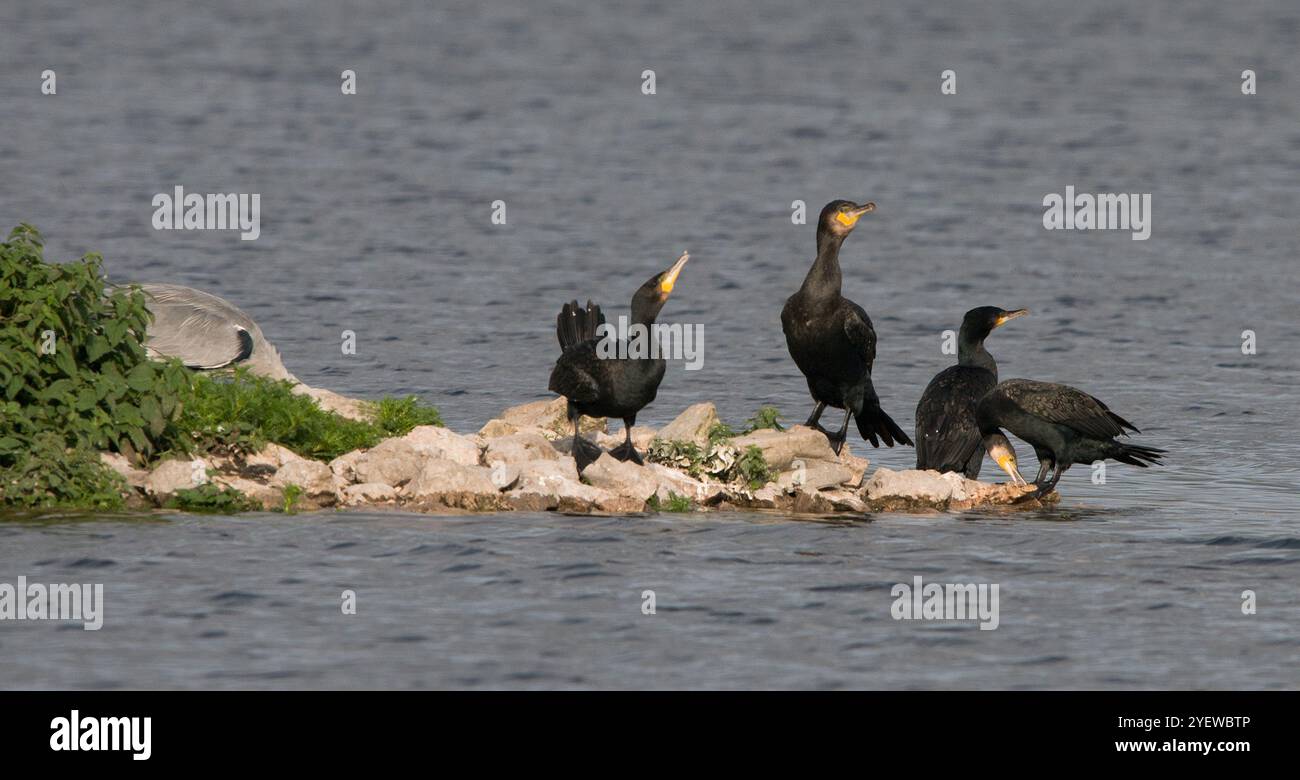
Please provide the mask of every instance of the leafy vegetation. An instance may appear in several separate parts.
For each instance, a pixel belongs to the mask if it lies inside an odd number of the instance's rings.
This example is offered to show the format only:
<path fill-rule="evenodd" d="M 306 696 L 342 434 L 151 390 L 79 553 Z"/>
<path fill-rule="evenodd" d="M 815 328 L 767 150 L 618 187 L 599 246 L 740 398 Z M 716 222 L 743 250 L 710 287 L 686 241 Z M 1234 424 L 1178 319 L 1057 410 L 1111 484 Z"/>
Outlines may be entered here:
<path fill-rule="evenodd" d="M 775 406 L 763 406 L 748 420 L 746 430 L 740 435 L 730 426 L 723 422 L 716 423 L 709 429 L 707 446 L 702 446 L 689 442 L 658 440 L 652 442 L 645 455 L 649 460 L 681 470 L 698 479 L 708 476 L 721 481 L 744 483 L 751 489 L 757 489 L 776 478 L 777 472 L 769 467 L 759 447 L 751 445 L 741 450 L 733 444 L 732 439 L 762 429 L 785 430 L 779 421 L 780 413 Z"/>
<path fill-rule="evenodd" d="M 95 253 L 65 264 L 45 263 L 41 236 L 34 227 L 21 223 L 0 246 L 0 503 L 27 506 L 77 505 L 107 508 L 121 506 L 121 481 L 99 464 L 99 450 L 116 450 L 141 463 L 158 451 L 189 387 L 188 373 L 180 364 L 149 362 L 141 344 L 150 316 L 139 288 L 109 288 L 102 274 L 102 258 Z"/>
<path fill-rule="evenodd" d="M 689 497 L 679 495 L 670 491 L 666 501 L 661 501 L 658 495 L 652 495 L 647 503 L 648 507 L 653 511 L 672 512 L 687 512 L 691 511 L 693 507 L 693 503 Z"/>
<path fill-rule="evenodd" d="M 733 477 L 745 483 L 752 490 L 758 489 L 768 482 L 777 478 L 777 472 L 768 466 L 761 449 L 753 444 L 743 450 L 734 463 L 732 471 Z"/>
<path fill-rule="evenodd" d="M 770 429 L 778 431 L 785 430 L 779 421 L 781 415 L 777 407 L 766 405 L 759 408 L 753 416 L 747 420 L 746 434 L 762 429 Z"/>
<path fill-rule="evenodd" d="M 387 437 L 403 435 L 419 424 L 442 425 L 437 409 L 422 404 L 413 396 L 402 399 L 387 398 L 372 405 L 374 421 L 352 420 L 322 409 L 311 397 L 293 392 L 293 383 L 265 378 L 238 369 L 229 375 L 196 375 L 193 379 L 193 394 L 174 425 L 173 449 L 184 452 L 213 452 L 225 454 L 256 451 L 269 442 L 275 442 L 303 456 L 327 461 L 354 449 L 372 447 Z"/>
<path fill-rule="evenodd" d="M 417 425 L 442 425 L 438 412 L 415 397 L 387 398 L 371 404 L 372 421 L 353 421 L 321 409 L 312 398 L 291 392 L 291 385 L 236 371 L 230 376 L 194 374 L 175 361 L 149 361 L 143 343 L 151 316 L 139 287 L 112 287 L 103 276 L 101 256 L 94 254 L 63 264 L 45 262 L 42 237 L 32 225 L 20 224 L 0 246 L 0 506 L 117 508 L 124 504 L 125 481 L 100 461 L 100 451 L 118 451 L 140 467 L 170 453 L 219 454 L 253 451 L 273 440 L 304 456 L 326 460 L 353 449 L 373 446 L 386 437 L 404 434 Z M 234 512 L 237 492 L 198 487 L 177 498 L 177 508 Z"/>
<path fill-rule="evenodd" d="M 209 482 L 194 488 L 177 490 L 163 505 L 168 508 L 194 512 L 229 514 L 260 509 L 259 505 L 236 490 Z"/>
<path fill-rule="evenodd" d="M 280 510 L 286 514 L 293 514 L 298 500 L 301 496 L 304 490 L 299 486 L 294 484 L 289 484 L 284 487 L 282 492 L 283 504 Z"/>

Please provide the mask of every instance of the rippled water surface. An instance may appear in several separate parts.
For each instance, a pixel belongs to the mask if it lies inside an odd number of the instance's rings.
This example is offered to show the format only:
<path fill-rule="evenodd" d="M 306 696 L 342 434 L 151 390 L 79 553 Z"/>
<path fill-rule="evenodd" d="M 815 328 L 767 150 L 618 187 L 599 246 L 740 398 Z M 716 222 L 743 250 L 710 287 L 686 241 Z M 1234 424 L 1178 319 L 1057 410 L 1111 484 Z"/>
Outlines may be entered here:
<path fill-rule="evenodd" d="M 940 335 L 975 304 L 1032 309 L 988 341 L 1005 377 L 1027 376 L 1084 386 L 1144 429 L 1139 441 L 1171 450 L 1165 469 L 1113 466 L 1100 486 L 1079 466 L 1062 480 L 1063 506 L 1037 515 L 890 516 L 822 523 L 759 514 L 583 519 L 545 514 L 442 519 L 396 514 L 123 518 L 58 517 L 0 523 L 0 581 L 104 582 L 108 606 L 101 632 L 55 623 L 0 623 L 0 687 L 1297 687 L 1300 558 L 1297 390 L 1299 379 L 1300 10 L 1292 3 L 991 3 L 950 11 L 926 4 L 727 2 L 606 8 L 584 4 L 208 4 L 192 7 L 57 2 L 0 9 L 1 223 L 36 223 L 54 260 L 99 250 L 113 279 L 186 283 L 225 296 L 251 313 L 302 380 L 353 395 L 420 393 L 458 430 L 474 430 L 505 406 L 545 396 L 558 306 L 571 297 L 594 297 L 616 314 L 638 284 L 687 248 L 693 254 L 663 318 L 705 326 L 705 368 L 689 373 L 674 364 L 642 422 L 662 425 L 689 403 L 710 398 L 736 424 L 765 402 L 801 419 L 811 405 L 782 340 L 777 313 L 813 257 L 812 227 L 790 224 L 792 200 L 871 199 L 879 205 L 844 246 L 845 292 L 871 312 L 880 340 L 876 380 L 886 410 L 907 427 L 925 382 L 952 359 L 939 353 Z M 891 620 L 889 587 L 919 575 L 928 581 L 1000 583 L 1000 627 Z M 1045 232 L 1042 197 L 1072 184 L 1081 191 L 1152 193 L 1152 238 L 1133 242 L 1126 232 Z M 191 192 L 261 192 L 262 236 L 151 230 L 152 196 L 180 184 Z M 872 451 L 854 437 L 855 450 L 892 469 L 910 465 L 912 450 Z M 342 97 L 337 74 L 355 68 L 361 93 Z M 57 70 L 58 96 L 39 95 L 39 73 Z M 939 71 L 957 70 L 958 94 L 940 95 Z M 1240 94 L 1242 69 L 1257 70 L 1258 95 Z M 357 333 L 358 355 L 339 355 L 341 330 Z M 490 225 L 490 203 L 507 201 L 508 226 Z M 341 615 L 341 590 L 358 592 L 358 614 Z M 658 95 L 641 95 L 641 71 L 655 69 Z M 644 589 L 656 591 L 657 615 L 641 615 Z M 1244 330 L 1256 332 L 1258 354 L 1241 354 Z M 1257 614 L 1241 614 L 1245 589 L 1256 591 Z"/>

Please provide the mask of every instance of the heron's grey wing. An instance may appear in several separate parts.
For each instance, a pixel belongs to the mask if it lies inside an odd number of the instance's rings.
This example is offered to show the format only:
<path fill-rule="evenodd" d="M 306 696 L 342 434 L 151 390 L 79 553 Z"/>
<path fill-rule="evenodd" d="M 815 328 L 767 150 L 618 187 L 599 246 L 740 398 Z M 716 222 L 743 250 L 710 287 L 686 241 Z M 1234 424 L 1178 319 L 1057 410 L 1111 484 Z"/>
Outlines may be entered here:
<path fill-rule="evenodd" d="M 253 354 L 254 340 L 250 332 L 251 320 L 237 308 L 218 297 L 189 288 L 173 285 L 151 285 L 142 285 L 148 307 L 155 317 L 147 332 L 146 346 L 151 355 L 177 358 L 190 368 L 207 370 L 225 367 L 248 359 Z"/>

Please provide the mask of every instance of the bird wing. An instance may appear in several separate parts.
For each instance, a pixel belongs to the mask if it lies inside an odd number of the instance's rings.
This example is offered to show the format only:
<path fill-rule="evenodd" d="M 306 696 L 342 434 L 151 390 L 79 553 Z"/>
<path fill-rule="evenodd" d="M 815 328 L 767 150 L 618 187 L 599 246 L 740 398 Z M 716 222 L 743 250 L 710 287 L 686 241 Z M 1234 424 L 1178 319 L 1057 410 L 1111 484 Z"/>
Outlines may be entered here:
<path fill-rule="evenodd" d="M 1085 436 L 1098 439 L 1107 439 L 1124 434 L 1124 428 L 1138 430 L 1135 426 L 1110 411 L 1102 401 L 1078 389 L 1065 385 L 1027 380 L 1009 380 L 1007 391 L 1017 405 L 1027 412 L 1050 422 L 1068 427 Z"/>
<path fill-rule="evenodd" d="M 917 467 L 923 469 L 938 469 L 943 468 L 962 469 L 980 447 L 983 440 L 976 418 L 976 407 L 980 398 L 997 384 L 994 376 L 988 371 L 965 367 L 953 366 L 938 374 L 923 393 L 916 411 Z"/>
<path fill-rule="evenodd" d="M 567 348 L 556 362 L 547 385 L 551 391 L 578 403 L 589 403 L 599 400 L 601 387 L 606 384 L 603 380 L 607 369 L 603 360 L 596 353 L 595 342 L 586 341 Z"/>
<path fill-rule="evenodd" d="M 252 356 L 254 341 L 251 331 L 256 327 L 242 311 L 218 297 L 182 286 L 149 284 L 141 286 L 146 295 L 146 304 L 153 315 L 153 322 L 149 325 L 145 344 L 151 356 L 176 357 L 192 369 L 217 369 L 245 360 Z"/>
<path fill-rule="evenodd" d="M 865 310 L 853 302 L 844 300 L 843 330 L 848 340 L 859 349 L 867 365 L 868 371 L 872 368 L 876 354 L 876 335 L 870 319 Z"/>

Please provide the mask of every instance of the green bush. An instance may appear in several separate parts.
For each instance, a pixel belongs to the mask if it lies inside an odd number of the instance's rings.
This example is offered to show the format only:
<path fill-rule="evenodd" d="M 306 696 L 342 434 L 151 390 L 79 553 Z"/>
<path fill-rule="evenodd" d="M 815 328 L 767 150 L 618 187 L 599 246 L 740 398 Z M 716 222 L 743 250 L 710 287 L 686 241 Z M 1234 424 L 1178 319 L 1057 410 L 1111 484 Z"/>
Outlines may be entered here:
<path fill-rule="evenodd" d="M 376 417 L 371 422 L 352 420 L 322 409 L 312 397 L 293 392 L 291 383 L 253 375 L 241 368 L 227 375 L 196 375 L 193 382 L 193 395 L 173 425 L 170 443 L 175 450 L 190 453 L 227 453 L 256 451 L 269 442 L 275 442 L 305 457 L 327 461 L 353 449 L 373 447 L 385 438 L 403 435 L 418 425 L 442 425 L 437 409 L 421 404 L 414 396 L 403 399 L 389 398 L 373 403 L 371 410 Z"/>
<path fill-rule="evenodd" d="M 417 425 L 442 424 L 438 411 L 413 397 L 384 399 L 371 405 L 372 422 L 353 421 L 321 409 L 312 398 L 291 392 L 291 385 L 237 371 L 227 377 L 192 373 L 176 361 L 150 362 L 142 345 L 151 316 L 139 287 L 109 287 L 102 273 L 102 258 L 95 253 L 65 264 L 46 263 L 40 234 L 34 227 L 21 223 L 0 246 L 0 506 L 120 508 L 127 487 L 121 477 L 101 463 L 99 451 L 118 451 L 142 467 L 168 453 L 217 454 L 255 450 L 272 440 L 308 457 L 326 460 L 353 449 L 373 446 L 384 438 L 404 434 Z M 227 491 L 207 491 L 178 497 L 176 507 L 227 511 L 245 506 Z"/>
<path fill-rule="evenodd" d="M 785 430 L 779 421 L 781 415 L 777 407 L 766 405 L 759 408 L 756 412 L 747 422 L 746 434 L 762 429 L 772 429 L 778 431 Z"/>
<path fill-rule="evenodd" d="M 104 491 L 112 480 L 98 463 L 98 450 L 116 450 L 141 463 L 156 453 L 189 388 L 188 372 L 176 362 L 149 362 L 142 344 L 150 316 L 139 288 L 108 289 L 102 273 L 102 258 L 95 253 L 62 265 L 44 262 L 42 237 L 34 227 L 21 223 L 0 246 L 0 462 L 0 503 L 28 506 L 60 505 L 117 506 L 121 501 Z"/>

